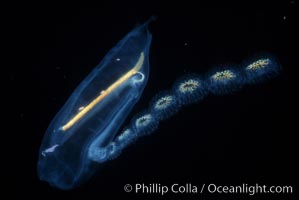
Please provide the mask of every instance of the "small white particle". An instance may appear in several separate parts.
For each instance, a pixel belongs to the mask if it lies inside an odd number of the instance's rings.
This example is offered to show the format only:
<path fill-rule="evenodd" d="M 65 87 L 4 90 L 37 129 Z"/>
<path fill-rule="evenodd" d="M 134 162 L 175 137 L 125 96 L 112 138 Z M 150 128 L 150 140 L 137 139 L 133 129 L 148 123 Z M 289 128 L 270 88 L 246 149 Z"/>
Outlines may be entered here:
<path fill-rule="evenodd" d="M 53 147 L 48 148 L 43 151 L 42 150 L 42 155 L 45 157 L 47 153 L 51 153 L 55 151 L 55 149 L 60 145 L 56 144 L 52 146 Z"/>
<path fill-rule="evenodd" d="M 80 106 L 82 107 L 79 107 L 78 111 L 80 111 L 84 109 L 84 106 Z"/>
<path fill-rule="evenodd" d="M 184 46 L 187 46 L 189 44 L 186 42 L 185 41 Z"/>
<path fill-rule="evenodd" d="M 120 61 L 120 58 L 116 58 L 116 61 Z"/>
<path fill-rule="evenodd" d="M 286 20 L 287 17 L 285 16 L 283 16 L 283 20 Z"/>

